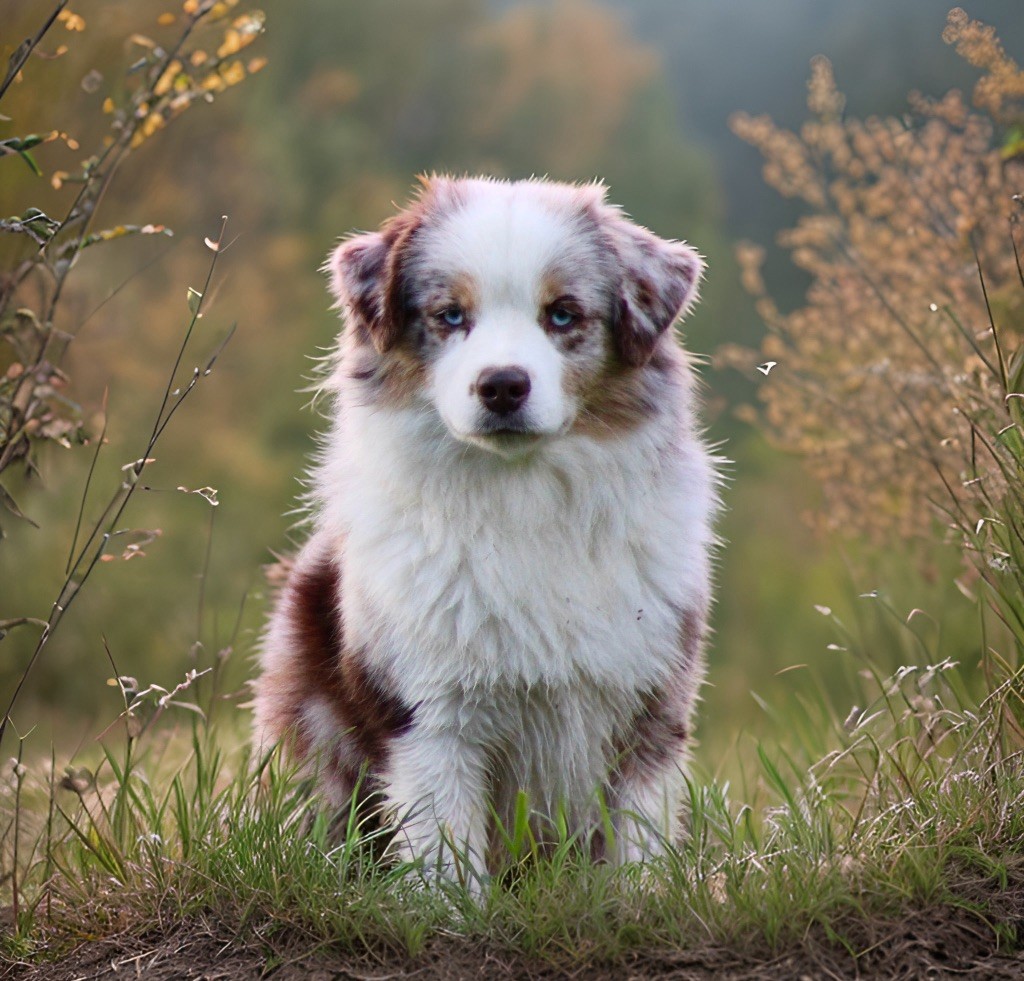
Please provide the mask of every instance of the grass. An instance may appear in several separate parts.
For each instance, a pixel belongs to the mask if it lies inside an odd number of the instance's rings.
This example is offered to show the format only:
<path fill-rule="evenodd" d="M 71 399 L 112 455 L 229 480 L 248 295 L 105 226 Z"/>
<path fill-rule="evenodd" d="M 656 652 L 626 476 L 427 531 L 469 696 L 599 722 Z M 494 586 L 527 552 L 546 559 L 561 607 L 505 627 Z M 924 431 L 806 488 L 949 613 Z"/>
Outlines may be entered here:
<path fill-rule="evenodd" d="M 6 798 L 5 869 L 17 848 L 17 921 L 1 948 L 11 961 L 45 961 L 106 937 L 167 935 L 169 924 L 200 923 L 237 945 L 254 948 L 264 965 L 311 955 L 405 961 L 425 958 L 440 944 L 497 951 L 552 970 L 696 951 L 704 959 L 725 950 L 764 960 L 815 944 L 848 966 L 880 954 L 879 938 L 916 912 L 929 911 L 921 929 L 970 938 L 969 950 L 1011 954 L 1017 948 L 1024 897 L 1024 783 L 1020 670 L 1009 673 L 994 656 L 983 674 L 1003 680 L 976 695 L 978 673 L 947 662 L 902 668 L 889 678 L 877 674 L 853 635 L 841 636 L 843 653 L 861 667 L 865 706 L 840 719 L 824 700 L 804 692 L 805 728 L 831 743 L 830 751 L 807 764 L 811 747 L 795 735 L 776 748 L 761 744 L 746 752 L 746 800 L 709 775 L 696 774 L 690 786 L 689 837 L 661 864 L 619 870 L 592 862 L 580 842 L 563 827 L 553 855 L 539 858 L 523 828 L 507 829 L 519 857 L 511 873 L 487 885 L 479 901 L 458 884 L 425 889 L 413 868 L 381 862 L 352 815 L 328 815 L 275 756 L 250 760 L 234 715 L 207 726 L 189 696 L 197 678 L 172 693 L 124 688 L 127 710 L 107 735 L 95 770 L 69 768 L 61 778 L 49 760 L 13 768 Z M 893 634 L 914 629 L 893 614 Z"/>

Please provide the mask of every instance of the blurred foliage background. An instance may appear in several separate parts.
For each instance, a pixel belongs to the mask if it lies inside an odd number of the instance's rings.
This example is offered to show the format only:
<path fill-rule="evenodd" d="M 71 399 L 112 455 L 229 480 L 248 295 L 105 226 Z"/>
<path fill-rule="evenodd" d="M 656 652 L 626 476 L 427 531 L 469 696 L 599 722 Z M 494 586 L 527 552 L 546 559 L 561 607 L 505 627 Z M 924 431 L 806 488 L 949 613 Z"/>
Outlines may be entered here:
<path fill-rule="evenodd" d="M 290 548 L 291 508 L 319 420 L 299 388 L 338 327 L 317 268 L 338 235 L 375 226 L 405 199 L 416 173 L 430 170 L 607 181 L 612 199 L 659 234 L 690 240 L 709 258 L 703 302 L 683 328 L 689 349 L 710 355 L 723 343 L 757 346 L 765 329 L 742 289 L 732 247 L 742 237 L 768 247 L 764 276 L 780 303 L 798 304 L 808 281 L 772 242 L 802 211 L 763 184 L 759 154 L 728 131 L 731 113 L 767 113 L 791 128 L 804 119 L 809 60 L 824 52 L 854 114 L 901 114 L 911 88 L 933 95 L 971 85 L 977 74 L 940 40 L 948 1 L 822 0 L 558 0 L 532 3 L 477 0 L 265 0 L 266 32 L 247 50 L 267 64 L 209 105 L 199 105 L 132 152 L 102 202 L 99 227 L 149 222 L 173 228 L 174 237 L 125 238 L 84 253 L 60 315 L 77 334 L 65 366 L 88 433 L 108 430 L 91 500 L 98 501 L 121 479 L 119 466 L 137 458 L 187 320 L 186 287 L 200 284 L 210 258 L 202 243 L 229 216 L 226 251 L 200 327 L 214 338 L 235 320 L 239 326 L 214 375 L 168 429 L 127 523 L 162 532 L 137 559 L 104 564 L 35 669 L 13 716 L 16 727 L 72 748 L 118 712 L 106 644 L 120 672 L 171 688 L 188 667 L 220 660 L 234 690 L 242 691 L 264 609 L 262 565 Z M 731 460 L 716 620 L 698 757 L 711 769 L 728 769 L 731 741 L 786 732 L 788 708 L 812 677 L 843 706 L 845 669 L 826 646 L 836 638 L 814 605 L 831 607 L 869 636 L 879 627 L 856 597 L 876 588 L 889 594 L 894 610 L 927 609 L 941 625 L 944 655 L 972 657 L 977 614 L 952 585 L 959 557 L 925 541 L 880 548 L 852 537 L 819 538 L 805 518 L 825 505 L 803 470 L 740 419 L 756 393 L 748 374 L 704 368 L 708 430 Z M 146 42 L 171 32 L 180 8 L 166 0 L 81 0 L 71 7 L 85 23 L 55 27 L 4 101 L 0 136 L 59 129 L 83 147 L 98 144 L 108 124 L 103 108 Z M 51 445 L 40 455 L 40 474 L 17 477 L 10 490 L 40 527 L 6 519 L 0 550 L 0 616 L 44 616 L 59 587 L 92 449 Z M 13 158 L 0 159 L 0 214 L 66 209 L 74 189 L 51 175 L 75 170 L 83 154 L 58 139 L 35 150 L 43 178 Z M 41 0 L 0 0 L 0 51 L 6 57 L 49 13 Z M 1009 51 L 1024 52 L 1024 15 L 1019 0 L 985 0 L 968 11 L 994 25 Z M 7 698 L 32 651 L 32 635 L 14 630 L 0 644 L 0 694 Z M 217 487 L 220 506 L 174 488 Z M 0 269 L 25 244 L 0 237 Z"/>

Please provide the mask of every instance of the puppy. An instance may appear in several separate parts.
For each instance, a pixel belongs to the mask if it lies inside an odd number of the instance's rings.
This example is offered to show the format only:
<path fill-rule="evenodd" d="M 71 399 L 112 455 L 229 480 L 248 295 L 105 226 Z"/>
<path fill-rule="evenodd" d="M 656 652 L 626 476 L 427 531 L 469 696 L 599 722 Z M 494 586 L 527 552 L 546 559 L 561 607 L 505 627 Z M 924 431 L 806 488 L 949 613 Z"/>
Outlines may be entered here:
<path fill-rule="evenodd" d="M 694 416 L 694 377 L 672 327 L 695 300 L 704 264 L 691 246 L 658 238 L 606 203 L 603 186 L 430 177 L 414 202 L 375 232 L 353 236 L 335 250 L 325 266 L 345 322 L 326 386 L 332 397 L 332 424 L 312 475 L 311 535 L 293 563 L 264 635 L 254 705 L 257 744 L 279 742 L 316 772 L 322 792 L 334 806 L 347 807 L 355 790 L 377 795 L 399 857 L 452 875 L 463 860 L 479 872 L 500 864 L 498 821 L 511 828 L 519 792 L 526 792 L 542 838 L 544 815 L 562 814 L 614 862 L 654 857 L 679 835 L 692 711 L 703 676 L 703 643 L 709 600 L 717 473 Z M 602 800 L 612 817 L 610 836 L 603 833 Z"/>

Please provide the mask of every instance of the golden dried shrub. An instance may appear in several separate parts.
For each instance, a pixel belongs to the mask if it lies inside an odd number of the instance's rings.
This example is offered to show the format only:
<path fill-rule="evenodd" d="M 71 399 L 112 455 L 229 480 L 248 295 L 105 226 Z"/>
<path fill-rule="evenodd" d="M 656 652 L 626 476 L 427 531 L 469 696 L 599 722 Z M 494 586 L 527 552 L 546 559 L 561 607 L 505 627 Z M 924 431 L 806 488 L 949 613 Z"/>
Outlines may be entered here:
<path fill-rule="evenodd" d="M 784 130 L 767 117 L 738 114 L 731 121 L 735 133 L 762 151 L 765 180 L 782 194 L 803 200 L 807 212 L 777 240 L 812 281 L 802 307 L 782 312 L 767 291 L 760 272 L 763 250 L 746 242 L 737 250 L 743 281 L 768 329 L 761 354 L 779 364 L 761 386 L 764 425 L 780 446 L 801 455 L 824 488 L 827 505 L 821 518 L 825 527 L 885 539 L 931 532 L 933 520 L 975 513 L 979 488 L 994 501 L 1015 473 L 1013 462 L 997 459 L 1008 432 L 1018 439 L 1020 399 L 1011 399 L 1024 331 L 1024 283 L 1016 253 L 1024 253 L 1021 228 L 1024 157 L 1012 151 L 1012 127 L 1024 117 L 1024 71 L 1006 55 L 992 30 L 956 9 L 950 13 L 944 39 L 984 72 L 974 91 L 973 110 L 956 90 L 937 100 L 911 94 L 911 114 L 901 118 L 847 118 L 827 59 L 813 60 L 808 96 L 809 119 L 797 133 Z M 757 360 L 733 348 L 722 350 L 720 362 L 747 367 Z"/>

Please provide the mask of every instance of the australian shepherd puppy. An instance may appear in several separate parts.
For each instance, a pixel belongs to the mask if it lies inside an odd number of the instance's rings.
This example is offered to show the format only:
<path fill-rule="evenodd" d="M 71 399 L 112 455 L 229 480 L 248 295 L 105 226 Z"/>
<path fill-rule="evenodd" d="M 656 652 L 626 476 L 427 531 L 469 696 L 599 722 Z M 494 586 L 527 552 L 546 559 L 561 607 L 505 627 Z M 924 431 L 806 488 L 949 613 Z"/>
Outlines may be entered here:
<path fill-rule="evenodd" d="M 451 873 L 462 861 L 481 871 L 499 862 L 498 820 L 510 828 L 520 790 L 536 815 L 563 814 L 616 862 L 656 856 L 679 832 L 691 714 L 702 677 L 717 478 L 694 413 L 694 375 L 672 327 L 695 300 L 703 262 L 690 246 L 653 235 L 607 203 L 602 186 L 431 177 L 415 201 L 376 231 L 344 240 L 326 265 L 345 323 L 329 380 L 333 422 L 313 474 L 311 535 L 292 564 L 263 639 L 255 702 L 257 744 L 282 741 L 293 755 L 308 762 L 330 802 L 345 807 L 357 786 L 379 799 L 400 857 Z M 603 833 L 602 801 L 612 816 L 612 834 Z"/>

